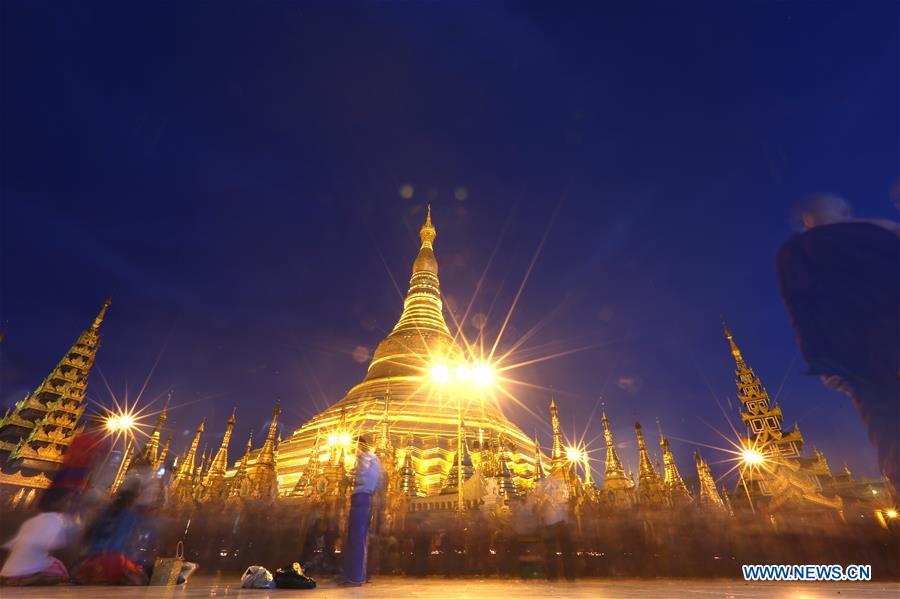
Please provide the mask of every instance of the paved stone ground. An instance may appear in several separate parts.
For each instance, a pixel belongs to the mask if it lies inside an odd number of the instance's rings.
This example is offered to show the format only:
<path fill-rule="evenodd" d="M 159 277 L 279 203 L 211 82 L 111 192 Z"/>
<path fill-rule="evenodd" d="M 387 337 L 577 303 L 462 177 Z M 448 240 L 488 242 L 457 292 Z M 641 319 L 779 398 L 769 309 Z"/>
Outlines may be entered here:
<path fill-rule="evenodd" d="M 900 583 L 775 583 L 753 584 L 730 580 L 609 580 L 587 579 L 576 583 L 487 579 L 449 579 L 438 578 L 416 579 L 384 576 L 360 588 L 340 588 L 329 580 L 322 581 L 317 589 L 306 591 L 274 590 L 241 590 L 238 577 L 218 577 L 197 575 L 184 587 L 91 587 L 69 586 L 22 588 L 1 587 L 0 595 L 4 599 L 54 599 L 80 597 L 103 599 L 142 599 L 158 597 L 176 599 L 223 598 L 258 599 L 288 599 L 293 598 L 338 599 L 364 597 L 391 599 L 413 599 L 421 597 L 478 599 L 538 599 L 549 598 L 598 599 L 631 597 L 652 599 L 675 598 L 702 598 L 725 597 L 738 599 L 754 597 L 791 598 L 829 598 L 842 599 L 853 598 L 900 597 Z"/>

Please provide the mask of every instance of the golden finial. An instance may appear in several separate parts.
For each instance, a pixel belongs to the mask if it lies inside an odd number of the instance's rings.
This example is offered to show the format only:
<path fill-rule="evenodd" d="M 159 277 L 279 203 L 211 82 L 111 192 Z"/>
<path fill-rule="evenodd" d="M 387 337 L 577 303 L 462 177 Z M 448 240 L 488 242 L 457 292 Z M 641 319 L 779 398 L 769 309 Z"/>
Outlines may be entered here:
<path fill-rule="evenodd" d="M 743 359 L 741 353 L 734 340 L 731 332 L 727 324 L 723 320 L 723 328 L 726 339 L 729 341 L 731 352 L 735 360 L 738 365 L 743 365 Z"/>
<path fill-rule="evenodd" d="M 92 326 L 92 330 L 97 331 L 102 323 L 106 312 L 108 308 L 112 302 L 111 298 L 107 298 L 104 303 Z"/>
<path fill-rule="evenodd" d="M 436 230 L 432 223 L 431 218 L 430 203 L 427 208 L 426 219 L 424 224 L 420 230 L 421 247 L 431 249 L 433 246 L 433 242 L 436 237 Z"/>
<path fill-rule="evenodd" d="M 228 421 L 227 422 L 228 425 L 232 425 L 233 426 L 236 422 L 236 407 L 233 407 L 233 410 L 231 415 Z"/>

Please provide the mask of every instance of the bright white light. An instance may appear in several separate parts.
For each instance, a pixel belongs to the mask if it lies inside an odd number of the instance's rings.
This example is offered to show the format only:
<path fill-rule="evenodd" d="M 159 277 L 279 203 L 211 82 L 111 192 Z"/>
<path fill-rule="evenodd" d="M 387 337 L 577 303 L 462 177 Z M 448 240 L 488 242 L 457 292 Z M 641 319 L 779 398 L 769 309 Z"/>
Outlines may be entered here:
<path fill-rule="evenodd" d="M 136 423 L 135 418 L 130 414 L 114 414 L 106 417 L 105 425 L 108 430 L 112 432 L 123 432 L 128 431 L 134 427 Z"/>
<path fill-rule="evenodd" d="M 760 452 L 751 448 L 749 448 L 742 451 L 742 459 L 745 464 L 751 465 L 758 465 L 764 462 L 765 458 Z"/>
<path fill-rule="evenodd" d="M 347 447 L 351 442 L 351 435 L 347 432 L 341 432 L 338 437 L 341 445 Z"/>
<path fill-rule="evenodd" d="M 439 384 L 443 384 L 449 381 L 450 377 L 450 372 L 448 367 L 444 364 L 437 364 L 432 367 L 430 373 L 432 381 Z"/>
<path fill-rule="evenodd" d="M 582 452 L 576 447 L 570 447 L 572 446 L 566 448 L 566 456 L 568 461 L 573 462 L 578 462 L 583 459 Z"/>
<path fill-rule="evenodd" d="M 886 514 L 889 519 L 894 519 L 898 517 L 898 512 L 893 509 L 889 509 L 891 510 L 887 510 Z"/>
<path fill-rule="evenodd" d="M 473 369 L 472 378 L 475 384 L 482 387 L 485 387 L 493 384 L 494 378 L 494 373 L 491 367 L 486 364 L 479 364 Z"/>
<path fill-rule="evenodd" d="M 464 382 L 469 380 L 471 373 L 470 368 L 464 364 L 457 367 L 455 373 L 457 380 Z"/>
<path fill-rule="evenodd" d="M 333 446 L 337 444 L 338 442 L 338 436 L 336 433 L 332 433 L 328 435 L 327 440 L 327 446 Z"/>

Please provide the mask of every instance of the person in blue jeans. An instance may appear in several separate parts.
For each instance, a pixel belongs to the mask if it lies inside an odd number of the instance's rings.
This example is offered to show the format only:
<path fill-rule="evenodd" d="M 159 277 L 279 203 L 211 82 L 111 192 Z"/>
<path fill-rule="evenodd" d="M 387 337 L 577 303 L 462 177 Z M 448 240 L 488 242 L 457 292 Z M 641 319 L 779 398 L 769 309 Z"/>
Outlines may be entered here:
<path fill-rule="evenodd" d="M 367 581 L 366 568 L 368 533 L 372 509 L 372 496 L 381 487 L 382 467 L 378 458 L 372 450 L 368 439 L 360 437 L 358 444 L 356 476 L 351 501 L 347 541 L 345 546 L 342 582 L 348 585 L 360 586 Z"/>

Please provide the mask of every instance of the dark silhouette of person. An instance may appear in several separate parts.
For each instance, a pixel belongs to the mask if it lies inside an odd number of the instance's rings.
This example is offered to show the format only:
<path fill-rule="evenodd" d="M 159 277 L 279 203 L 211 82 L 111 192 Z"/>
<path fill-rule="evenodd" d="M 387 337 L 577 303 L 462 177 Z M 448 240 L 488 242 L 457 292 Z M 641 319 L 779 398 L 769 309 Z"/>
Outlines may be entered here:
<path fill-rule="evenodd" d="M 834 196 L 816 196 L 806 200 L 798 210 L 798 220 L 804 230 L 788 239 L 777 254 L 776 267 L 782 296 L 810 374 L 818 375 L 828 388 L 848 393 L 861 416 L 877 452 L 881 470 L 895 486 L 900 480 L 900 333 L 900 226 L 891 221 L 854 219 L 846 202 Z"/>

